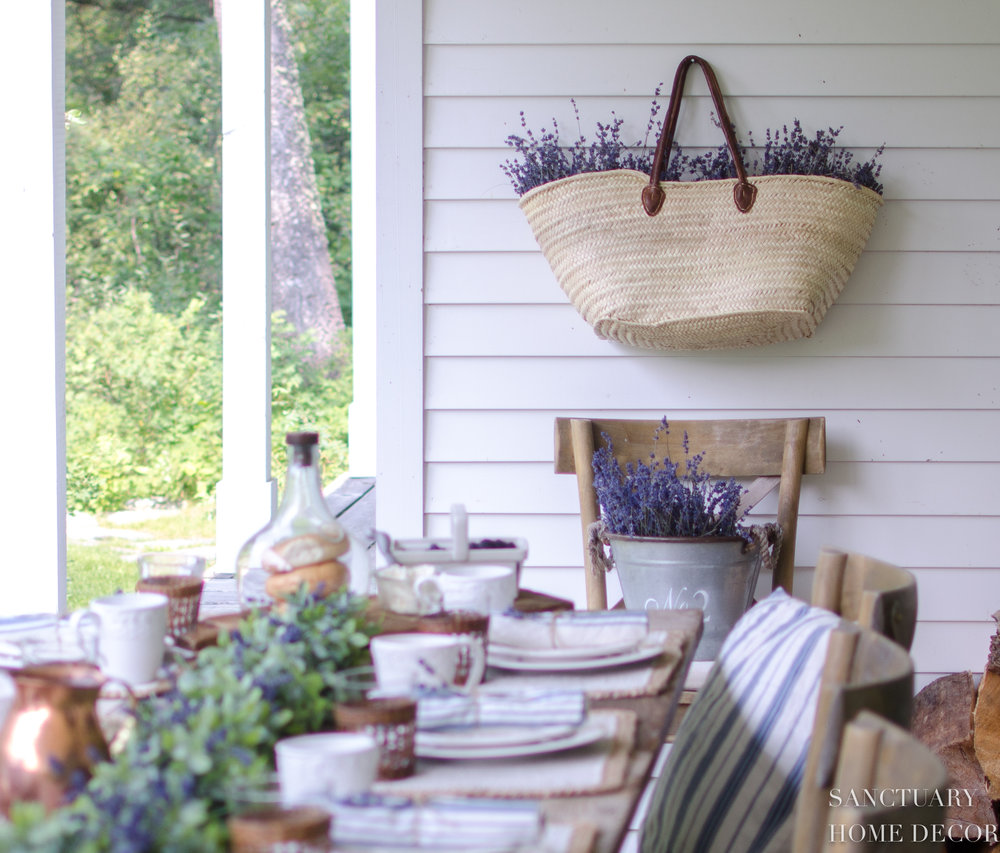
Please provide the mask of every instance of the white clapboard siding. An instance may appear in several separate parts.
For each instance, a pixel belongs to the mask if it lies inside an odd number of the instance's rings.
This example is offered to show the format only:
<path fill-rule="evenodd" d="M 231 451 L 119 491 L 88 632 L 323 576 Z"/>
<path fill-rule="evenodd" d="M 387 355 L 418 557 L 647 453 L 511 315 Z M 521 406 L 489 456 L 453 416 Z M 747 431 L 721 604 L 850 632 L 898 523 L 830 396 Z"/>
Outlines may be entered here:
<path fill-rule="evenodd" d="M 834 411 L 823 409 L 828 431 L 827 456 L 828 462 L 1000 462 L 1000 410 L 973 411 Z M 595 410 L 483 411 L 430 411 L 427 416 L 428 441 L 425 450 L 426 462 L 553 462 L 555 417 L 615 417 L 641 419 L 680 418 L 679 414 L 668 409 L 615 410 L 606 414 Z M 683 419 L 728 418 L 769 418 L 811 416 L 820 412 L 777 410 L 756 410 L 694 411 L 685 409 Z"/>
<path fill-rule="evenodd" d="M 769 358 L 767 348 L 652 357 L 534 358 L 515 357 L 429 358 L 425 376 L 425 404 L 428 409 L 632 409 L 652 407 L 674 412 L 682 408 L 800 408 L 821 413 L 828 409 L 996 409 L 1000 403 L 1000 374 L 996 360 L 972 357 L 916 358 L 809 357 L 807 341 L 799 341 L 802 357 Z"/>
<path fill-rule="evenodd" d="M 452 503 L 466 503 L 472 536 L 521 536 L 530 542 L 522 583 L 585 603 L 575 478 L 553 472 L 553 420 L 561 416 L 680 418 L 823 416 L 827 419 L 828 470 L 803 481 L 794 592 L 808 598 L 817 553 L 825 545 L 866 553 L 913 570 L 919 582 L 919 620 L 914 650 L 919 686 L 941 673 L 982 668 L 1000 598 L 1000 282 L 1000 3 L 969 0 L 957 8 L 934 0 L 846 0 L 834 5 L 762 0 L 751 8 L 732 0 L 708 0 L 687 8 L 654 0 L 624 0 L 611 12 L 596 0 L 535 0 L 527 16 L 513 4 L 423 0 L 423 104 L 423 314 L 410 319 L 423 332 L 423 478 L 418 494 L 427 535 L 447 536 Z M 630 145 L 646 136 L 653 90 L 692 52 L 714 64 L 743 143 L 762 145 L 765 131 L 799 119 L 810 136 L 819 128 L 844 126 L 838 140 L 863 162 L 881 145 L 885 198 L 867 250 L 813 338 L 746 350 L 659 353 L 599 340 L 569 304 L 540 253 L 500 165 L 512 156 L 506 136 L 523 133 L 520 114 L 535 133 L 557 121 L 567 143 L 615 115 L 623 120 L 622 137 Z M 705 82 L 693 72 L 676 137 L 689 152 L 721 144 Z M 771 495 L 751 515 L 756 522 L 772 519 L 776 500 Z"/>
<path fill-rule="evenodd" d="M 728 45 L 685 43 L 635 45 L 625 52 L 616 44 L 522 45 L 457 45 L 428 47 L 425 65 L 425 94 L 431 97 L 477 96 L 494 91 L 496 80 L 503 78 L 505 86 L 525 96 L 648 96 L 662 82 L 666 99 L 677 63 L 689 53 L 711 58 L 726 98 L 763 97 L 774 95 L 815 97 L 836 96 L 868 97 L 871 93 L 904 97 L 1000 95 L 1000 81 L 995 74 L 1000 48 L 996 44 L 963 46 L 960 64 L 955 62 L 953 45 Z M 710 92 L 702 76 L 690 74 L 685 94 L 706 95 Z M 543 62 L 547 73 L 537 73 Z"/>
<path fill-rule="evenodd" d="M 565 0 L 538 0 L 524 5 L 463 0 L 436 0 L 425 4 L 425 43 L 430 44 L 448 43 L 517 44 L 611 43 L 628 46 L 662 42 L 729 44 L 769 44 L 790 43 L 813 44 L 957 44 L 996 43 L 1000 25 L 1000 9 L 993 0 L 964 0 L 960 6 L 942 6 L 938 0 L 884 0 L 876 5 L 866 0 L 842 0 L 834 4 L 801 5 L 787 0 L 757 0 L 752 8 L 729 0 L 703 0 L 687 10 L 658 0 L 633 0 L 610 7 L 605 4 L 579 3 L 568 4 Z"/>
<path fill-rule="evenodd" d="M 836 304 L 996 305 L 1000 270 L 1000 253 L 984 252 L 866 251 L 862 255 Z M 488 265 L 477 252 L 431 252 L 426 255 L 427 281 L 425 301 L 428 305 L 445 304 L 568 304 L 543 255 L 536 251 L 492 253 Z"/>
<path fill-rule="evenodd" d="M 995 97 L 978 96 L 943 98 L 917 96 L 900 98 L 875 94 L 864 98 L 834 96 L 809 98 L 802 96 L 727 99 L 727 111 L 742 135 L 751 130 L 759 143 L 768 128 L 780 128 L 798 118 L 805 128 L 845 127 L 837 139 L 851 150 L 875 147 L 885 143 L 888 148 L 995 147 L 1000 124 Z M 530 129 L 552 128 L 552 118 L 557 119 L 569 145 L 578 134 L 576 115 L 568 97 L 554 96 L 531 98 L 522 96 L 489 98 L 477 97 L 428 98 L 425 103 L 425 146 L 431 148 L 471 147 L 496 149 L 511 134 L 522 134 L 519 114 L 523 110 Z M 644 136 L 652 92 L 641 96 L 615 98 L 578 96 L 576 100 L 583 128 L 590 134 L 598 121 L 607 123 L 614 114 L 625 120 L 621 137 L 629 143 Z M 713 147 L 722 143 L 719 129 L 712 123 L 712 102 L 708 96 L 685 98 L 675 140 L 683 147 Z"/>
<path fill-rule="evenodd" d="M 1000 305 L 985 305 L 971 313 L 966 306 L 839 305 L 834 303 L 806 347 L 797 341 L 773 345 L 767 351 L 777 357 L 803 355 L 807 349 L 809 357 L 836 356 L 847 350 L 854 356 L 888 357 L 901 356 L 957 356 L 1000 357 L 1000 336 L 993 333 L 1000 328 Z M 430 356 L 603 356 L 636 357 L 634 348 L 607 346 L 568 302 L 563 305 L 491 305 L 432 306 L 426 310 L 425 353 Z M 648 350 L 647 357 L 660 358 L 656 351 Z"/>

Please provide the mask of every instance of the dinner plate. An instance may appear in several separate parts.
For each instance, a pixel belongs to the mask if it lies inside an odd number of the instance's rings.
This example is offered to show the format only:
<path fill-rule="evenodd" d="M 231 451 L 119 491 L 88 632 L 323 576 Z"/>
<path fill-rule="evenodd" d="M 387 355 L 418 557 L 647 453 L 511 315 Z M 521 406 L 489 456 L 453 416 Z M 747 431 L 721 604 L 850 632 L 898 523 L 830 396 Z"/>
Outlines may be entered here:
<path fill-rule="evenodd" d="M 566 735 L 538 742 L 499 746 L 479 746 L 470 744 L 464 747 L 429 747 L 418 742 L 415 747 L 416 755 L 423 758 L 462 760 L 514 758 L 546 754 L 568 750 L 594 743 L 612 734 L 607 725 L 599 720 L 588 718 L 579 726 L 574 728 Z"/>
<path fill-rule="evenodd" d="M 0 618 L 0 634 L 28 632 L 37 630 L 54 628 L 59 618 L 52 614 L 31 614 L 11 617 Z"/>
<path fill-rule="evenodd" d="M 544 741 L 567 736 L 575 731 L 579 726 L 571 724 L 557 724 L 538 726 L 529 725 L 511 726 L 478 726 L 446 728 L 437 730 L 417 731 L 416 742 L 418 746 L 449 749 L 463 749 L 471 747 L 494 747 L 515 746 Z"/>
<path fill-rule="evenodd" d="M 488 665 L 501 669 L 519 671 L 574 671 L 609 668 L 623 666 L 651 659 L 664 652 L 665 632 L 659 632 L 648 636 L 640 646 L 616 654 L 595 658 L 556 660 L 529 660 L 519 657 L 511 657 L 495 651 L 493 643 L 488 648 Z"/>
<path fill-rule="evenodd" d="M 641 641 L 633 639 L 611 643 L 582 647 L 540 648 L 534 648 L 522 647 L 493 643 L 489 645 L 490 650 L 507 659 L 518 659 L 532 661 L 551 661 L 580 660 L 598 658 L 622 653 L 635 649 Z"/>

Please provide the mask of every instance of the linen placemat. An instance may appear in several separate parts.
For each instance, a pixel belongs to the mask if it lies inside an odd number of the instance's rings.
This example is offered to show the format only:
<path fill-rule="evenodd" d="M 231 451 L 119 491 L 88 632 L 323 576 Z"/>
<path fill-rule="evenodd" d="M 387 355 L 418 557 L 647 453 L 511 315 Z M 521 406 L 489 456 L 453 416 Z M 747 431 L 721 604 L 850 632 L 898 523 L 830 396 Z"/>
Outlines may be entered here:
<path fill-rule="evenodd" d="M 682 658 L 682 638 L 676 633 L 663 631 L 650 634 L 643 644 L 662 644 L 663 652 L 656 657 L 625 666 L 571 671 L 548 670 L 544 671 L 522 672 L 491 667 L 488 674 L 488 680 L 480 690 L 515 691 L 519 689 L 537 689 L 543 686 L 555 690 L 583 690 L 590 699 L 618 699 L 657 695 L 665 690 Z"/>
<path fill-rule="evenodd" d="M 516 798 L 523 797 L 542 798 L 597 793 L 618 789 L 624 784 L 628 762 L 635 736 L 636 713 L 624 710 L 597 710 L 590 713 L 589 720 L 605 729 L 606 736 L 593 744 L 566 751 L 530 756 L 492 759 L 460 760 L 418 759 L 416 775 L 403 779 L 376 782 L 373 791 L 383 794 L 396 794 L 417 799 L 433 796 L 456 795 L 480 797 Z"/>

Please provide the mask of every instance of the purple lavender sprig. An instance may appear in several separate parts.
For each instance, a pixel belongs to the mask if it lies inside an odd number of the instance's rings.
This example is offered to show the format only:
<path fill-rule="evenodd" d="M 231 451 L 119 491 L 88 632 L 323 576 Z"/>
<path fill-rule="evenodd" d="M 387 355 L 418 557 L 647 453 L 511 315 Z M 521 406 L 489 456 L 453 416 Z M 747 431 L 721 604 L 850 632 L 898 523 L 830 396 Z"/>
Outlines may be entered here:
<path fill-rule="evenodd" d="M 512 133 L 505 141 L 520 159 L 507 160 L 500 166 L 519 196 L 538 186 L 570 175 L 630 168 L 647 174 L 652 166 L 653 149 L 662 129 L 662 123 L 656 120 L 660 107 L 658 86 L 652 102 L 645 140 L 626 145 L 621 138 L 622 120 L 613 113 L 610 124 L 597 123 L 594 140 L 588 143 L 582 131 L 570 146 L 560 141 L 558 123 L 553 118 L 553 131 L 543 129 L 537 138 L 527 126 L 524 112 L 520 113 L 524 137 Z M 879 147 L 868 162 L 856 162 L 851 151 L 835 146 L 842 127 L 818 131 L 812 140 L 806 136 L 799 120 L 794 119 L 790 131 L 787 125 L 779 131 L 766 130 L 764 145 L 758 155 L 751 132 L 748 146 L 740 145 L 741 155 L 749 175 L 820 175 L 847 181 L 883 194 L 883 186 L 879 181 L 882 166 L 877 162 L 884 150 L 884 145 Z M 675 142 L 659 177 L 665 181 L 735 178 L 736 172 L 725 144 L 696 156 L 688 156 Z M 580 115 L 574 99 L 572 103 L 579 127 Z"/>
<path fill-rule="evenodd" d="M 689 455 L 688 438 L 684 433 L 685 460 L 683 468 L 667 457 L 658 460 L 653 452 L 648 462 L 627 463 L 624 472 L 615 457 L 610 437 L 604 433 L 602 447 L 595 451 L 593 459 L 594 485 L 607 531 L 613 534 L 646 537 L 682 537 L 737 536 L 749 540 L 750 533 L 743 523 L 746 513 L 739 510 L 740 499 L 745 490 L 734 479 L 716 480 L 700 469 L 704 454 Z M 665 417 L 654 435 L 654 441 L 670 430 Z"/>

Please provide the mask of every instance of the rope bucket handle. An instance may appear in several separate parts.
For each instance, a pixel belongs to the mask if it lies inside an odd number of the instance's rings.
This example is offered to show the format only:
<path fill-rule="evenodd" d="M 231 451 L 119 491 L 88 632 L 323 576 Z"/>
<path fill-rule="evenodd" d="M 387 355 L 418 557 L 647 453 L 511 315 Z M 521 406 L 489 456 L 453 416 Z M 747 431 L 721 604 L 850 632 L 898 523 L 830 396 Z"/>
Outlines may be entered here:
<path fill-rule="evenodd" d="M 642 190 L 642 203 L 645 211 L 650 217 L 660 213 L 666 195 L 659 183 L 664 158 L 672 146 L 688 69 L 696 63 L 704 73 L 738 178 L 734 191 L 734 201 L 739 212 L 748 212 L 753 206 L 757 191 L 756 187 L 749 182 L 714 70 L 706 60 L 696 55 L 689 55 L 682 60 L 677 69 L 672 87 L 667 117 L 655 152 L 648 185 Z"/>

